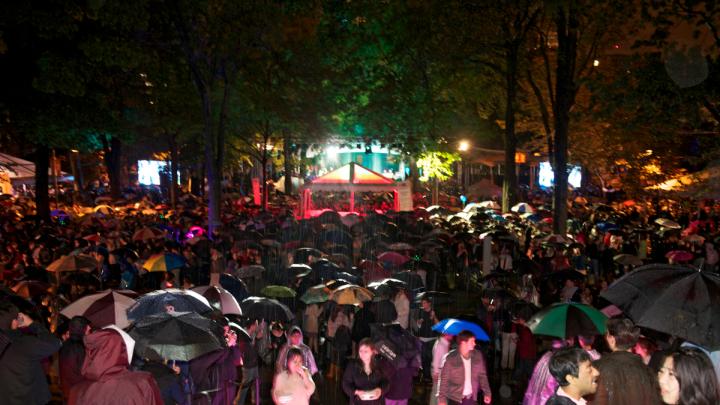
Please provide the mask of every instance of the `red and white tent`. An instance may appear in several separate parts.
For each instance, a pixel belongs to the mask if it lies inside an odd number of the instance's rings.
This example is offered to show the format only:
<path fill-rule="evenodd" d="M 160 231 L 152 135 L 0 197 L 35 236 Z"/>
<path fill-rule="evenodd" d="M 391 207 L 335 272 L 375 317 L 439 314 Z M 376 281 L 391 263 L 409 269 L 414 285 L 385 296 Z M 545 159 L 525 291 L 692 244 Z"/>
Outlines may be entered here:
<path fill-rule="evenodd" d="M 302 201 L 300 211 L 300 218 L 309 218 L 312 205 L 312 192 L 317 191 L 346 191 L 350 193 L 350 213 L 355 211 L 354 203 L 356 192 L 393 192 L 394 198 L 394 210 L 399 211 L 407 204 L 401 204 L 402 195 L 410 196 L 409 184 L 395 181 L 354 162 L 352 162 L 315 179 L 302 187 Z M 412 201 L 410 200 L 410 209 L 412 209 Z"/>

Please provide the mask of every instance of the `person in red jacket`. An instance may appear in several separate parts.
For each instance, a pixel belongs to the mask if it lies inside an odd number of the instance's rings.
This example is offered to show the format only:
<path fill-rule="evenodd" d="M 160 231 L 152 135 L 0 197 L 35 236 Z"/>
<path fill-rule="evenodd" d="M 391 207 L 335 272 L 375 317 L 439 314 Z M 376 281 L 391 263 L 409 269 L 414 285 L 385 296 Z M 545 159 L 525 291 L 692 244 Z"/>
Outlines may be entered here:
<path fill-rule="evenodd" d="M 146 372 L 131 372 L 128 368 L 132 355 L 132 348 L 129 349 L 120 331 L 113 329 L 104 329 L 88 335 L 84 338 L 86 353 L 82 368 L 83 381 L 73 386 L 70 392 L 69 405 L 81 405 L 85 404 L 102 405 L 162 405 L 163 403 L 159 388 L 152 375 Z M 125 339 L 133 340 L 127 335 Z"/>

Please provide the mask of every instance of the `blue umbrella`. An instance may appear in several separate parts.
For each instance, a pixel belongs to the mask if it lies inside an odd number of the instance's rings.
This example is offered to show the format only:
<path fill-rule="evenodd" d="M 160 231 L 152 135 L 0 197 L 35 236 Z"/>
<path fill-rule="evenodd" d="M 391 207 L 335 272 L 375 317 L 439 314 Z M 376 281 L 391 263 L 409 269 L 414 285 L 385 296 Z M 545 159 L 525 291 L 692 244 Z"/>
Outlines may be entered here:
<path fill-rule="evenodd" d="M 607 232 L 611 230 L 615 230 L 619 229 L 618 225 L 615 224 L 610 222 L 600 222 L 595 225 L 598 231 L 603 232 Z"/>
<path fill-rule="evenodd" d="M 490 341 L 489 337 L 485 331 L 477 324 L 467 321 L 450 318 L 447 318 L 436 324 L 432 328 L 433 331 L 445 334 L 456 335 L 465 330 L 472 332 L 478 340 L 485 341 Z"/>

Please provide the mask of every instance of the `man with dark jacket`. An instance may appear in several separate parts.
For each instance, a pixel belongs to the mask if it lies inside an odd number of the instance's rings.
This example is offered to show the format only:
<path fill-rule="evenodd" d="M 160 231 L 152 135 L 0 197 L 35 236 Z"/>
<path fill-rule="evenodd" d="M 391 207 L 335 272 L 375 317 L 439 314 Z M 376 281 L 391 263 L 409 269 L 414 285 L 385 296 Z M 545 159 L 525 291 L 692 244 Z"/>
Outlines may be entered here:
<path fill-rule="evenodd" d="M 61 346 L 61 341 L 49 333 L 47 329 L 35 322 L 27 315 L 19 312 L 15 306 L 8 302 L 0 302 L 0 334 L 8 344 L 0 354 L 0 402 L 7 405 L 42 405 L 48 403 L 51 397 L 46 378 L 40 362 L 59 350 Z"/>
<path fill-rule="evenodd" d="M 65 399 L 69 397 L 71 387 L 83 380 L 81 372 L 85 356 L 85 349 L 83 340 L 86 335 L 90 333 L 90 328 L 89 321 L 85 318 L 81 316 L 75 316 L 69 322 L 67 334 L 67 338 L 63 335 L 64 343 L 59 353 L 59 369 L 60 385 Z"/>
<path fill-rule="evenodd" d="M 441 369 L 438 387 L 438 405 L 468 405 L 475 404 L 478 399 L 479 391 L 482 391 L 484 404 L 491 404 L 492 395 L 487 376 L 485 361 L 481 352 L 475 350 L 475 338 L 471 331 L 462 331 L 457 336 L 458 348 L 449 352 L 445 357 Z"/>
<path fill-rule="evenodd" d="M 560 385 L 554 395 L 549 398 L 545 405 L 585 405 L 586 403 L 584 396 L 594 393 L 597 389 L 597 379 L 600 374 L 592 365 L 592 360 L 588 353 L 582 349 L 576 348 L 566 348 L 558 351 L 553 354 L 549 363 L 549 370 L 551 374 Z"/>
<path fill-rule="evenodd" d="M 640 330 L 628 319 L 609 319 L 607 323 L 606 342 L 613 353 L 605 354 L 594 364 L 603 377 L 599 380 L 597 392 L 592 396 L 588 398 L 588 403 L 595 405 L 653 405 L 661 403 L 658 384 L 656 374 L 649 369 L 638 355 L 631 352 L 640 336 Z"/>

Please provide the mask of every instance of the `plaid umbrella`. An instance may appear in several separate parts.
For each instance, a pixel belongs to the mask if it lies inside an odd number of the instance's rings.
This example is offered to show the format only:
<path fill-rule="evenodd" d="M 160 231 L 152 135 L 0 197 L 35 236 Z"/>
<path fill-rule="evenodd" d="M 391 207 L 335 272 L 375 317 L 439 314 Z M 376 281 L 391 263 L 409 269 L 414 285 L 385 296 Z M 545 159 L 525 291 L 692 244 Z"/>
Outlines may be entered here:
<path fill-rule="evenodd" d="M 121 328 L 126 328 L 130 323 L 127 317 L 127 310 L 137 302 L 125 294 L 121 291 L 105 290 L 105 291 L 83 297 L 72 303 L 63 309 L 60 313 L 68 318 L 76 316 L 82 316 L 88 319 L 94 326 L 98 328 L 113 324 Z"/>

